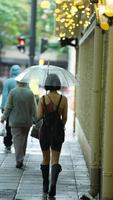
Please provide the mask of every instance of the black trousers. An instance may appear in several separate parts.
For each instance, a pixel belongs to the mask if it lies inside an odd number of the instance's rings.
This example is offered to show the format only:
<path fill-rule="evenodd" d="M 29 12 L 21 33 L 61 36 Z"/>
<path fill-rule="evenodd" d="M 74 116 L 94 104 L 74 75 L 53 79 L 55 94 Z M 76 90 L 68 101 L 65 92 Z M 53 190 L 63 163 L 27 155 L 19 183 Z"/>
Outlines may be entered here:
<path fill-rule="evenodd" d="M 6 122 L 6 136 L 4 138 L 3 142 L 6 147 L 10 147 L 12 145 L 12 141 L 11 128 L 9 125 L 9 117 Z"/>

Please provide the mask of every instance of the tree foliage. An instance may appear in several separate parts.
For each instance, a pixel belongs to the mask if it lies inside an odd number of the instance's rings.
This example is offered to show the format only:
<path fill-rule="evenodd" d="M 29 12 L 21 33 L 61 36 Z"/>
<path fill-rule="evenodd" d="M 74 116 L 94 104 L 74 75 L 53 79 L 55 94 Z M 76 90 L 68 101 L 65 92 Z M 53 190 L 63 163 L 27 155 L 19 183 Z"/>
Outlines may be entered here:
<path fill-rule="evenodd" d="M 42 9 L 40 3 L 41 5 L 41 1 L 39 1 L 37 11 L 37 32 L 39 33 L 39 37 L 44 38 L 48 38 L 52 37 L 55 33 L 55 20 L 54 16 L 55 4 L 53 0 L 49 0 L 49 4 L 50 4 L 48 8 Z"/>
<path fill-rule="evenodd" d="M 1 49 L 3 44 L 3 46 L 10 45 L 16 45 L 17 43 L 16 37 L 23 36 L 27 37 L 26 38 L 26 42 L 29 46 L 30 27 L 31 21 L 31 6 L 32 0 L 17 0 L 19 1 L 13 0 L 0 0 L 0 47 Z M 49 0 L 50 5 L 47 9 L 43 9 L 40 5 L 41 1 L 37 1 L 37 10 L 36 29 L 36 48 L 38 49 L 40 46 L 40 40 L 41 38 L 45 38 L 49 40 L 52 36 L 55 36 L 55 20 L 54 16 L 55 6 L 56 5 L 54 0 Z M 60 47 L 58 43 L 57 42 L 57 47 L 56 44 L 52 46 L 50 44 L 49 48 L 60 49 Z"/>
<path fill-rule="evenodd" d="M 29 5 L 27 0 L 21 0 L 17 1 L 13 0 L 0 0 L 0 43 L 4 45 L 14 44 L 16 40 L 15 38 L 19 35 L 23 33 L 23 34 L 27 34 L 28 32 L 28 28 L 29 24 L 28 23 L 29 9 Z"/>

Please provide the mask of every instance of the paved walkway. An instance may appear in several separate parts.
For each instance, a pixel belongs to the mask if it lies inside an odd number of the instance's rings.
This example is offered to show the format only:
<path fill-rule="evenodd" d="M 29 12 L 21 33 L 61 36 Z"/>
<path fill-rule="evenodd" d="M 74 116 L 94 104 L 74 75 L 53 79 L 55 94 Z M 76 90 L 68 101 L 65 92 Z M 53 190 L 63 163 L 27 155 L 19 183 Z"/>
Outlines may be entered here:
<path fill-rule="evenodd" d="M 0 199 L 3 200 L 42 200 L 42 180 L 40 168 L 41 158 L 41 153 L 39 144 L 38 140 L 34 139 L 29 136 L 28 143 L 27 152 L 25 160 L 25 165 L 24 169 L 15 169 L 15 159 L 14 150 L 12 146 L 12 153 L 4 153 L 4 146 L 2 140 L 4 139 L 0 136 Z M 62 171 L 59 177 L 57 184 L 57 191 L 56 200 L 78 200 L 81 195 L 89 190 L 89 177 L 87 168 L 78 142 L 76 137 L 72 135 L 72 130 L 68 127 L 72 127 L 72 120 L 68 122 L 66 137 L 66 140 L 64 144 L 62 149 L 60 162 L 62 166 Z"/>

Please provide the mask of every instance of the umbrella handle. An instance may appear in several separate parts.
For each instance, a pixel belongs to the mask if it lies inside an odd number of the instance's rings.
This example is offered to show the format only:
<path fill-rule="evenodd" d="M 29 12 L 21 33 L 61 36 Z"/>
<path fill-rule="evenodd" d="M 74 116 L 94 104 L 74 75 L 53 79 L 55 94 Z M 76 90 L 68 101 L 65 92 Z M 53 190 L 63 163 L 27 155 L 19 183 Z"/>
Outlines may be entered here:
<path fill-rule="evenodd" d="M 48 64 L 47 67 L 48 67 L 47 76 L 49 73 L 49 67 L 50 61 L 48 59 Z"/>
<path fill-rule="evenodd" d="M 50 63 L 49 59 L 48 62 L 48 68 L 50 64 Z"/>

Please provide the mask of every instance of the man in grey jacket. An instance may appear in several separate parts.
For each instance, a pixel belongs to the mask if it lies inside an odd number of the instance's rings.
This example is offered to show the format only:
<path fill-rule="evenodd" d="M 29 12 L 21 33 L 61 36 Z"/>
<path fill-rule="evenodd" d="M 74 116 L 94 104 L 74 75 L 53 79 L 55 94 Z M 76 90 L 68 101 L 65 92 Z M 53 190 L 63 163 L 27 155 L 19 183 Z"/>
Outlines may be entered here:
<path fill-rule="evenodd" d="M 34 118 L 35 120 L 36 118 L 36 105 L 33 93 L 32 92 L 28 86 L 27 83 L 20 82 L 16 82 L 18 83 L 16 88 L 12 89 L 10 93 L 9 94 L 8 101 L 2 116 L 1 118 L 1 122 L 4 122 L 9 116 L 9 124 L 11 127 L 11 132 L 12 134 L 15 151 L 16 163 L 16 167 L 19 168 L 23 167 L 24 155 L 25 157 L 27 142 L 28 134 Z"/>
<path fill-rule="evenodd" d="M 7 79 L 5 81 L 3 85 L 2 97 L 1 108 L 2 112 L 3 112 L 7 102 L 9 93 L 11 90 L 12 89 L 16 87 L 16 82 L 15 77 L 21 72 L 21 68 L 20 66 L 16 64 L 17 65 L 12 65 L 10 69 L 10 77 Z M 12 143 L 11 127 L 9 125 L 9 118 L 7 118 L 6 123 L 6 135 L 3 140 L 3 142 L 6 148 L 6 152 L 10 152 Z"/>

